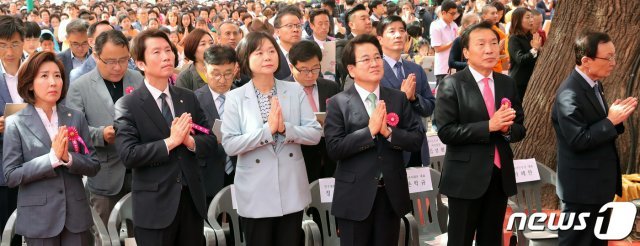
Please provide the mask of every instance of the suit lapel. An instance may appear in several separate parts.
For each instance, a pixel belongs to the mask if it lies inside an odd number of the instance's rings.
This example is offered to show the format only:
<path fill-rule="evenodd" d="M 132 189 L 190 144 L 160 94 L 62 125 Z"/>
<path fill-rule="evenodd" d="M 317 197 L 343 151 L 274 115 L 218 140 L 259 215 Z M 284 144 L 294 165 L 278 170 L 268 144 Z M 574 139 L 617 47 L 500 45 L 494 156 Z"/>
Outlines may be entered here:
<path fill-rule="evenodd" d="M 99 98 L 104 103 L 100 103 L 105 106 L 105 110 L 110 113 L 112 117 L 115 117 L 114 105 L 113 100 L 104 81 L 99 72 L 97 68 L 91 71 L 92 84 L 95 91 Z M 91 98 L 88 99 L 91 100 Z M 87 88 L 90 89 L 92 88 Z"/>
<path fill-rule="evenodd" d="M 472 102 L 472 105 L 478 105 L 479 111 L 483 112 L 482 116 L 489 120 L 489 116 L 486 105 L 484 101 L 483 96 L 473 76 L 468 68 L 465 68 L 462 75 L 464 76 L 463 83 L 464 91 L 468 92 L 469 98 L 465 100 L 473 100 L 473 95 L 479 101 L 475 102 Z M 494 89 L 496 86 L 494 83 Z M 494 97 L 495 99 L 495 94 Z"/>
<path fill-rule="evenodd" d="M 132 87 L 130 88 L 137 89 L 136 86 L 137 85 L 139 84 L 133 81 L 132 80 L 134 77 L 130 70 L 127 70 L 123 79 L 123 95 L 127 95 L 127 88 Z M 142 81 L 137 81 L 140 82 Z"/>
<path fill-rule="evenodd" d="M 4 74 L 0 74 L 0 95 L 6 104 L 7 103 L 13 103 L 9 92 L 7 83 L 6 82 Z M 4 111 L 4 108 L 0 109 L 0 110 Z"/>
<path fill-rule="evenodd" d="M 506 95 L 505 91 L 506 85 L 502 82 L 504 81 L 496 79 L 495 72 L 493 72 L 494 74 L 493 79 L 494 77 L 494 102 L 495 110 L 499 109 L 501 105 L 502 98 L 509 98 Z"/>
<path fill-rule="evenodd" d="M 286 86 L 282 84 L 284 82 L 280 82 L 276 80 L 275 85 L 276 85 L 277 95 L 282 111 L 282 117 L 285 119 L 291 119 L 292 116 L 291 111 L 291 100 L 290 92 L 288 90 L 288 86 Z M 276 152 L 277 154 L 284 146 L 284 144 L 280 144 L 277 149 Z"/>
<path fill-rule="evenodd" d="M 205 89 L 202 99 L 200 103 L 205 106 L 203 109 L 212 126 L 215 121 L 215 119 L 220 119 L 218 111 L 211 92 L 208 88 L 203 88 Z"/>
<path fill-rule="evenodd" d="M 357 122 L 352 122 L 359 125 L 360 123 L 365 124 L 369 120 L 369 116 L 367 112 L 366 108 L 357 91 L 353 85 L 352 87 L 348 89 L 348 93 L 347 104 L 349 105 L 351 117 L 349 117 L 353 119 Z"/>
<path fill-rule="evenodd" d="M 73 113 L 65 107 L 60 105 L 57 107 L 58 125 L 61 126 L 72 126 L 79 127 L 71 123 L 73 123 Z"/>
<path fill-rule="evenodd" d="M 183 94 L 176 90 L 173 86 L 169 85 L 169 92 L 171 92 L 174 109 L 174 114 L 175 112 L 174 118 L 177 117 L 181 117 L 179 116 L 186 112 L 186 107 L 184 97 L 183 99 Z"/>
<path fill-rule="evenodd" d="M 383 59 L 384 73 L 384 79 L 381 81 L 383 82 L 382 86 L 383 86 L 396 89 L 400 89 L 401 83 L 395 75 L 391 67 L 387 62 L 387 61 Z"/>
<path fill-rule="evenodd" d="M 320 80 L 317 80 L 316 82 L 318 90 L 318 97 L 319 103 L 318 101 L 319 109 L 317 109 L 321 112 L 326 112 L 326 101 L 328 98 L 327 92 L 326 89 L 324 82 Z"/>
<path fill-rule="evenodd" d="M 594 90 L 589 84 L 579 73 L 574 70 L 572 74 L 574 77 L 574 79 L 583 89 L 587 98 L 600 115 L 605 115 L 606 117 L 606 113 L 596 96 Z M 601 94 L 603 101 L 604 104 L 604 98 Z"/>
<path fill-rule="evenodd" d="M 48 133 L 45 128 L 39 115 L 32 104 L 29 104 L 22 112 L 27 120 L 23 122 L 27 127 L 28 130 L 32 132 L 35 137 L 42 143 L 46 146 L 52 146 L 51 140 Z"/>
<path fill-rule="evenodd" d="M 142 110 L 146 113 L 150 120 L 164 135 L 170 134 L 170 126 L 167 126 L 164 119 L 161 114 L 160 110 L 155 100 L 149 91 L 145 86 L 141 86 L 139 90 L 143 90 L 141 93 L 140 99 L 142 102 L 142 107 L 141 105 Z M 176 98 L 172 96 L 172 100 L 176 100 Z"/>

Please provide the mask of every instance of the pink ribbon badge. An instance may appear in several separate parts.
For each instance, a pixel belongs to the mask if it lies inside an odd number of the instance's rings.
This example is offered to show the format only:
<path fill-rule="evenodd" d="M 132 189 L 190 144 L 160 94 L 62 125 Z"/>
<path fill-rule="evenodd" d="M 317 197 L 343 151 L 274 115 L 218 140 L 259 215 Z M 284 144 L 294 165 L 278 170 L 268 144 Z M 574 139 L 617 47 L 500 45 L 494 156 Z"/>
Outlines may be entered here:
<path fill-rule="evenodd" d="M 501 101 L 501 105 L 505 105 L 506 103 L 506 107 L 507 105 L 510 109 L 512 105 L 510 100 L 507 98 L 502 98 Z"/>
<path fill-rule="evenodd" d="M 79 143 L 84 147 L 84 153 L 89 155 L 89 151 L 85 143 L 81 137 L 80 136 L 77 129 L 73 126 L 70 126 L 67 128 L 68 132 L 68 138 L 71 142 L 76 153 L 80 153 L 79 146 L 78 142 Z"/>
<path fill-rule="evenodd" d="M 195 131 L 193 130 L 196 130 L 203 133 L 209 136 L 210 130 L 202 126 L 198 125 L 194 123 L 191 123 L 191 128 L 192 126 L 191 133 L 191 134 L 195 134 Z"/>
<path fill-rule="evenodd" d="M 130 86 L 129 86 L 125 88 L 125 92 L 127 95 L 133 92 L 134 91 L 134 87 Z"/>
<path fill-rule="evenodd" d="M 394 127 L 399 123 L 399 118 L 397 114 L 392 112 L 387 114 L 387 124 Z"/>

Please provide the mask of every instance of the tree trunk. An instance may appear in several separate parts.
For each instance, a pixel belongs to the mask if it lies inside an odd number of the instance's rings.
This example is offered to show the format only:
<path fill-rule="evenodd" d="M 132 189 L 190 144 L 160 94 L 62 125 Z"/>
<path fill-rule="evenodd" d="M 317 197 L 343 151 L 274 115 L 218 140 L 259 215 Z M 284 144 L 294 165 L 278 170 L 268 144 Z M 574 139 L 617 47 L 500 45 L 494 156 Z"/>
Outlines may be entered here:
<path fill-rule="evenodd" d="M 603 81 L 606 99 L 610 104 L 617 98 L 624 98 L 628 96 L 639 97 L 640 79 L 632 76 L 640 71 L 631 71 L 634 61 L 640 58 L 640 16 L 637 11 L 640 7 L 640 1 L 634 0 L 615 0 L 599 1 L 585 0 L 577 1 L 559 0 L 556 9 L 548 38 L 541 52 L 534 70 L 523 104 L 525 115 L 525 125 L 528 130 L 526 139 L 514 146 L 516 158 L 533 158 L 555 170 L 556 166 L 556 139 L 551 120 L 551 111 L 555 98 L 555 93 L 559 85 L 570 73 L 575 66 L 575 54 L 573 48 L 574 41 L 578 34 L 586 30 L 599 31 L 609 33 L 616 48 L 616 66 L 610 76 Z M 618 140 L 618 150 L 620 155 L 622 170 L 634 173 L 638 171 L 638 135 L 637 131 L 639 113 L 635 113 L 625 124 L 627 130 Z M 543 197 L 545 207 L 556 208 L 558 203 L 555 189 L 546 188 Z"/>

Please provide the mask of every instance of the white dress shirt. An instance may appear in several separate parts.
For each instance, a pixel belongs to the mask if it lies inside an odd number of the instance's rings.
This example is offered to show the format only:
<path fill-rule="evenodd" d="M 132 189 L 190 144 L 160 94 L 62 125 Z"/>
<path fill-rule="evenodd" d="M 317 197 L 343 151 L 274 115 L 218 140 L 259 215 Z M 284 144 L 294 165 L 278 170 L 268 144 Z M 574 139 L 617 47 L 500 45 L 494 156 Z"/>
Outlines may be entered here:
<path fill-rule="evenodd" d="M 52 142 L 57 134 L 59 125 L 56 106 L 53 106 L 51 120 L 49 120 L 46 114 L 42 108 L 34 107 L 40 118 Z M 55 151 L 52 147 L 49 153 L 49 158 L 51 162 L 52 167 L 55 168 L 62 165 L 66 166 L 70 166 L 72 163 L 72 157 L 73 156 L 69 155 L 69 161 L 66 163 L 58 159 L 56 155 Z"/>
<path fill-rule="evenodd" d="M 216 107 L 216 109 L 220 118 L 222 118 L 222 115 L 220 115 L 220 110 L 221 106 L 219 101 L 218 98 L 222 95 L 214 91 L 209 87 L 208 87 L 210 92 L 211 92 L 214 103 Z"/>
<path fill-rule="evenodd" d="M 482 81 L 485 77 L 477 71 L 470 66 L 468 66 L 471 73 L 478 86 L 483 97 L 484 99 L 484 85 Z M 495 88 L 493 76 L 493 71 L 485 78 L 489 78 L 489 85 L 495 100 Z"/>
<path fill-rule="evenodd" d="M 11 98 L 13 103 L 23 103 L 23 99 L 20 96 L 17 89 L 18 80 L 17 75 L 12 75 L 7 73 L 3 63 L 0 59 L 0 69 L 2 69 L 2 71 L 1 71 L 4 76 L 8 89 Z"/>
<path fill-rule="evenodd" d="M 144 83 L 147 88 L 156 102 L 157 105 L 161 113 L 162 111 L 162 100 L 159 96 L 163 93 L 167 94 L 166 95 L 165 99 L 170 109 L 171 113 L 171 115 L 175 117 L 175 111 L 174 109 L 171 95 L 169 91 L 169 86 L 168 84 L 164 91 L 161 91 L 158 89 L 149 84 L 149 83 L 145 78 Z M 170 153 L 169 147 L 166 138 L 164 141 L 167 149 L 167 153 Z"/>

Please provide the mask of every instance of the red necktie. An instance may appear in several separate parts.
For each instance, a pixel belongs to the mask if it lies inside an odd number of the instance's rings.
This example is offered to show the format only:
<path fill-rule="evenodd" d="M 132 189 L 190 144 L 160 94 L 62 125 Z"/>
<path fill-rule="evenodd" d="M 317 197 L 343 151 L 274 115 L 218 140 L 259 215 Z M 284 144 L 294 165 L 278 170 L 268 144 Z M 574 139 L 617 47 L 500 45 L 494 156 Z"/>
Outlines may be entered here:
<path fill-rule="evenodd" d="M 495 111 L 495 100 L 489 84 L 490 80 L 489 78 L 486 78 L 482 79 L 482 83 L 484 83 L 483 94 L 484 101 L 490 118 L 494 115 Z M 500 156 L 499 155 L 497 147 L 495 147 L 494 160 L 494 164 L 499 168 L 501 168 Z"/>
<path fill-rule="evenodd" d="M 318 112 L 318 111 L 313 95 L 313 91 L 314 87 L 312 86 L 303 87 L 306 94 L 308 100 L 310 104 L 313 111 L 314 112 Z"/>

